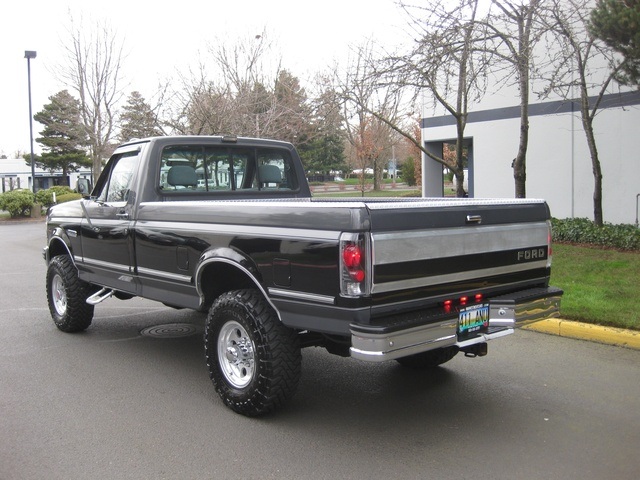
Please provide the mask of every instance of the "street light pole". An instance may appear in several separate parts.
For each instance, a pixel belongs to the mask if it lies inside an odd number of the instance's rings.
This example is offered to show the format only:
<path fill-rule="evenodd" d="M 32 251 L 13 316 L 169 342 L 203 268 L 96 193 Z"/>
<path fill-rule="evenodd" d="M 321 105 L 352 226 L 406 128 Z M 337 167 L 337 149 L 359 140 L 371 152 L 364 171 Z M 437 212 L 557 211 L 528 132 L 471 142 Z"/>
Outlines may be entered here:
<path fill-rule="evenodd" d="M 36 58 L 37 52 L 35 51 L 30 51 L 26 50 L 24 58 L 28 59 L 27 60 L 28 70 L 28 86 L 29 108 L 29 117 L 30 139 L 30 158 L 31 162 L 32 184 L 32 190 L 34 194 L 36 193 L 35 170 L 34 156 L 33 145 L 32 106 L 31 93 L 31 81 L 30 64 L 30 60 Z"/>

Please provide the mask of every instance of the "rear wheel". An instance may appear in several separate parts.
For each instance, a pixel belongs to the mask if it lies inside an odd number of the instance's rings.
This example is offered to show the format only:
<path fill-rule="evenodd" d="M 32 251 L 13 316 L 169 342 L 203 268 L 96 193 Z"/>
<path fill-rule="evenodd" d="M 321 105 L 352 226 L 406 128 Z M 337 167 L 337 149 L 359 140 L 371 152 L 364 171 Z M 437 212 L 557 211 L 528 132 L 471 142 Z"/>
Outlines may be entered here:
<path fill-rule="evenodd" d="M 91 325 L 94 311 L 94 307 L 86 303 L 86 299 L 89 295 L 91 286 L 78 278 L 78 273 L 69 256 L 61 255 L 53 258 L 49 264 L 46 277 L 46 284 L 48 305 L 53 320 L 58 329 L 69 333 L 83 331 Z"/>
<path fill-rule="evenodd" d="M 218 394 L 227 406 L 238 413 L 249 416 L 261 415 L 276 409 L 288 401 L 296 391 L 301 371 L 301 354 L 297 332 L 282 325 L 275 313 L 260 293 L 254 290 L 239 290 L 224 293 L 212 305 L 207 318 L 205 332 L 205 350 L 210 377 Z"/>
<path fill-rule="evenodd" d="M 404 366 L 415 369 L 423 369 L 434 368 L 450 360 L 455 357 L 459 350 L 455 345 L 451 347 L 445 347 L 397 359 L 397 362 Z"/>

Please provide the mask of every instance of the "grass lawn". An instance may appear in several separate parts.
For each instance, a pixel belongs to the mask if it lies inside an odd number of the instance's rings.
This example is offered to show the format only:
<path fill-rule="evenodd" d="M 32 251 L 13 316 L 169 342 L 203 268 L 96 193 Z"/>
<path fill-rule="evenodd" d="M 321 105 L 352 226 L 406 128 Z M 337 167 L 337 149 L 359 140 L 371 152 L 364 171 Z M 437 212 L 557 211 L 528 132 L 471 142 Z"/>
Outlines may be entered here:
<path fill-rule="evenodd" d="M 640 252 L 622 252 L 555 243 L 553 247 L 553 260 L 551 284 L 564 290 L 561 307 L 561 318 L 623 328 L 640 330 Z"/>

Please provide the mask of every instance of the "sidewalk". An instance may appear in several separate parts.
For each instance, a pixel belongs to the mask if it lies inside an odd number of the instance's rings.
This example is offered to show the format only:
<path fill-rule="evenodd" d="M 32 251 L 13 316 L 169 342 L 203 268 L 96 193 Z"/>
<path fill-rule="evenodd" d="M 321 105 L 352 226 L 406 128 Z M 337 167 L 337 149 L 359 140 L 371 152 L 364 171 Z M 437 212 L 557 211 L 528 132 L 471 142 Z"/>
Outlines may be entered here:
<path fill-rule="evenodd" d="M 607 327 L 554 318 L 540 321 L 529 325 L 523 328 L 528 330 L 570 338 L 579 339 L 640 350 L 640 331 L 622 329 L 611 327 Z"/>

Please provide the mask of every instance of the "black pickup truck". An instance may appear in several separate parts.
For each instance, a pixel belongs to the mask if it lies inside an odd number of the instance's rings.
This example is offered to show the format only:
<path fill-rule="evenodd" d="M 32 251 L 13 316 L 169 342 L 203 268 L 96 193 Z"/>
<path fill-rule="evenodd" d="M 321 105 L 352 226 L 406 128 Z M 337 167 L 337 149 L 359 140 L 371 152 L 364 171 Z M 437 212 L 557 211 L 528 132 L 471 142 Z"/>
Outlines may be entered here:
<path fill-rule="evenodd" d="M 551 255 L 550 213 L 545 201 L 525 199 L 313 199 L 299 157 L 291 143 L 247 138 L 184 136 L 136 140 L 117 148 L 89 196 L 77 201 L 52 206 L 47 213 L 46 290 L 50 311 L 57 328 L 66 332 L 83 331 L 91 325 L 95 305 L 110 297 L 125 299 L 137 296 L 158 301 L 170 306 L 208 312 L 204 339 L 206 360 L 215 389 L 228 407 L 245 415 L 259 415 L 278 408 L 294 394 L 300 376 L 302 347 L 321 346 L 336 354 L 371 362 L 395 360 L 409 368 L 427 369 L 444 363 L 461 351 L 470 357 L 487 354 L 487 341 L 513 333 L 515 326 L 557 314 L 562 291 L 549 286 Z"/>

